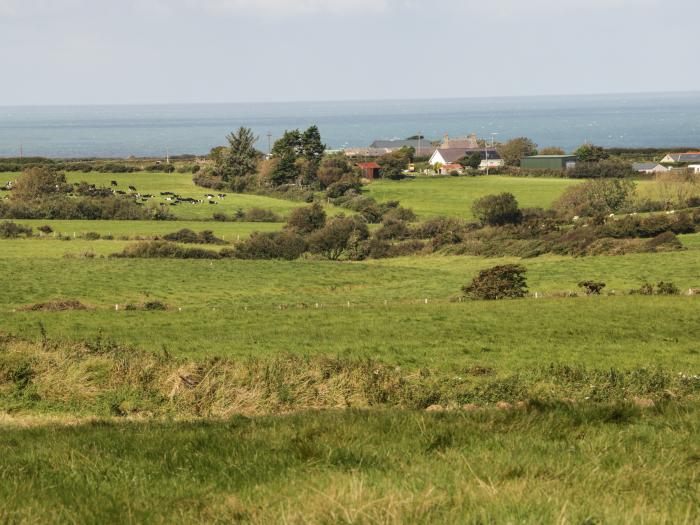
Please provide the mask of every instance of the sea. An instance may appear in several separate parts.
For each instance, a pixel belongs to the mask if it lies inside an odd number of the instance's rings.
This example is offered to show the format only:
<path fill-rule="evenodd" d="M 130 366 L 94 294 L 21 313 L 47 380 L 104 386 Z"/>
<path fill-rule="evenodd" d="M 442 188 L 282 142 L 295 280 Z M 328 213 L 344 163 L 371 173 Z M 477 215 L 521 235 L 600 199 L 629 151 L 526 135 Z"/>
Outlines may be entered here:
<path fill-rule="evenodd" d="M 525 135 L 541 146 L 557 146 L 569 151 L 586 142 L 612 147 L 686 147 L 700 150 L 700 93 L 663 93 L 408 100 L 321 102 L 188 104 L 51 106 L 0 106 L 0 157 L 23 156 L 68 157 L 74 158 L 147 156 L 161 157 L 185 154 L 202 155 L 215 146 L 224 144 L 226 135 L 241 126 L 250 127 L 259 138 L 258 148 L 263 151 L 286 130 L 318 126 L 329 149 L 367 146 L 376 139 L 398 139 L 420 134 L 429 139 L 440 139 L 447 133 L 454 138 L 474 133 L 488 140 L 502 141 Z"/>

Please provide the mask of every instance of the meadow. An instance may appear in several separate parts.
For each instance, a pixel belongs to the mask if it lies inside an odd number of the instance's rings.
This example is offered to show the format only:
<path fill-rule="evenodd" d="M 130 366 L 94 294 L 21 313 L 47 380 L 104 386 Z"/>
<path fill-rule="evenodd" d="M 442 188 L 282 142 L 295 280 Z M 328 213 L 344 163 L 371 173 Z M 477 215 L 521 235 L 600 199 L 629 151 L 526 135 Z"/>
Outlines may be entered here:
<path fill-rule="evenodd" d="M 538 207 L 547 208 L 569 187 L 580 182 L 572 179 L 508 177 L 504 176 L 480 176 L 478 177 L 421 177 L 396 181 L 383 180 L 375 181 L 367 187 L 368 194 L 379 201 L 398 200 L 405 206 L 413 209 L 421 219 L 439 216 L 448 216 L 472 219 L 471 207 L 474 201 L 487 195 L 509 192 L 515 196 L 521 207 Z"/>
<path fill-rule="evenodd" d="M 35 228 L 46 223 L 63 235 L 0 240 L 0 418 L 0 522 L 317 523 L 696 523 L 700 518 L 698 411 L 700 386 L 699 295 L 653 296 L 629 294 L 644 283 L 673 282 L 683 291 L 700 288 L 700 234 L 679 235 L 685 250 L 617 256 L 570 257 L 549 255 L 529 259 L 434 255 L 337 263 L 309 257 L 294 261 L 127 259 L 109 257 L 139 239 L 186 229 L 211 231 L 228 241 L 283 227 L 280 223 L 225 223 L 208 220 L 213 212 L 261 207 L 285 216 L 300 203 L 258 196 L 230 194 L 217 205 L 178 206 L 176 221 L 17 221 Z M 366 191 L 380 201 L 396 199 L 423 218 L 439 214 L 470 218 L 471 201 L 485 194 L 513 191 L 522 206 L 549 206 L 573 180 L 493 177 L 375 181 Z M 487 302 L 460 300 L 460 289 L 482 269 L 501 263 L 525 265 L 530 295 L 525 299 Z M 170 191 L 201 199 L 206 192 L 182 174 L 70 174 L 72 180 L 135 185 L 143 194 Z M 86 310 L 56 311 L 31 310 L 32 305 L 55 300 L 80 300 Z M 582 296 L 577 284 L 586 278 L 607 283 L 601 296 Z M 165 303 L 167 311 L 126 310 L 149 301 Z M 113 236 L 114 240 L 83 238 L 88 231 Z"/>

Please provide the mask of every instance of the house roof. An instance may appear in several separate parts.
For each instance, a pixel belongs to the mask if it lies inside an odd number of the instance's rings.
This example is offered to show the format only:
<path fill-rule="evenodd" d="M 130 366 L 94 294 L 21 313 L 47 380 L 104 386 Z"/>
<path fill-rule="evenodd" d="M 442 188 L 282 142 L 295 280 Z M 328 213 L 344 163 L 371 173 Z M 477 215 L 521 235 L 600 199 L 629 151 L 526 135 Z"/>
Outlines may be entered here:
<path fill-rule="evenodd" d="M 456 163 L 449 163 L 444 165 L 443 164 L 443 169 L 461 169 L 462 167 L 460 164 Z"/>
<path fill-rule="evenodd" d="M 376 140 L 368 147 L 372 148 L 376 148 L 399 149 L 405 147 L 412 147 L 416 149 L 420 146 L 422 148 L 427 147 L 431 147 L 432 141 L 425 139 L 417 140 L 419 139 L 411 139 L 409 140 Z"/>
<path fill-rule="evenodd" d="M 684 153 L 672 153 L 668 155 L 674 162 L 684 163 L 685 162 L 693 162 L 700 161 L 700 152 L 686 152 Z"/>
<path fill-rule="evenodd" d="M 494 160 L 500 159 L 500 157 L 495 149 L 490 149 L 486 150 L 482 148 L 474 149 L 476 148 L 439 148 L 435 151 L 439 152 L 441 156 L 445 161 L 447 163 L 454 163 L 458 160 L 464 157 L 475 153 L 480 154 L 482 159 L 486 159 L 486 151 L 488 151 L 488 158 Z"/>
<path fill-rule="evenodd" d="M 635 171 L 643 171 L 652 170 L 660 166 L 660 164 L 653 162 L 641 162 L 639 163 L 633 163 L 632 166 Z"/>
<path fill-rule="evenodd" d="M 368 162 L 364 163 L 359 163 L 356 165 L 362 169 L 380 169 L 380 165 L 375 162 Z"/>

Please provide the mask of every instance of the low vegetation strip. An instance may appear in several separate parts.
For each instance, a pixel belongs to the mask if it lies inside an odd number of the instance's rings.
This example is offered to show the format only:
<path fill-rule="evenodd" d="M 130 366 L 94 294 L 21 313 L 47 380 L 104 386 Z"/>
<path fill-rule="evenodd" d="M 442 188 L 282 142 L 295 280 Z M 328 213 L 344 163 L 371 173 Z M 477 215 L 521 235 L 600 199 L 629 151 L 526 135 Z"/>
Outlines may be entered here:
<path fill-rule="evenodd" d="M 176 358 L 166 353 L 152 353 L 107 343 L 55 343 L 45 339 L 38 343 L 4 336 L 0 343 L 0 410 L 55 411 L 89 415 L 207 417 L 228 417 L 235 414 L 269 414 L 311 409 L 384 407 L 439 410 L 495 406 L 503 408 L 566 402 L 575 403 L 624 402 L 648 406 L 680 401 L 695 402 L 700 400 L 700 377 L 671 373 L 659 368 L 612 369 L 602 370 L 554 364 L 501 374 L 488 367 L 472 366 L 459 375 L 427 369 L 404 369 L 368 359 L 358 360 L 322 356 L 312 357 L 280 355 L 267 359 L 248 359 L 240 360 L 213 358 L 197 360 Z"/>

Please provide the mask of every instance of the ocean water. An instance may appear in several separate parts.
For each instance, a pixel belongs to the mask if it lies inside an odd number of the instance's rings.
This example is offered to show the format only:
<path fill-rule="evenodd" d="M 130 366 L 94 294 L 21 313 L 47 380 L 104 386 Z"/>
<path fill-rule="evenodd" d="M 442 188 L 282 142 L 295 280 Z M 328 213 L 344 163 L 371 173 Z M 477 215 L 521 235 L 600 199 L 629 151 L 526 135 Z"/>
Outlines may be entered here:
<path fill-rule="evenodd" d="M 375 139 L 404 138 L 419 133 L 436 140 L 448 132 L 451 136 L 463 136 L 475 131 L 479 136 L 501 140 L 519 136 L 528 136 L 541 146 L 558 146 L 570 151 L 586 141 L 606 146 L 638 147 L 653 146 L 663 147 L 684 146 L 700 148 L 700 92 L 615 95 L 518 97 L 426 100 L 285 103 L 148 105 L 0 107 L 0 156 L 18 156 L 21 146 L 25 156 L 74 157 L 93 157 L 162 156 L 188 153 L 202 154 L 225 142 L 225 134 L 242 126 L 251 127 L 260 137 L 259 148 L 266 152 L 269 132 L 273 141 L 286 130 L 318 124 L 324 141 L 331 148 L 368 146 Z"/>

